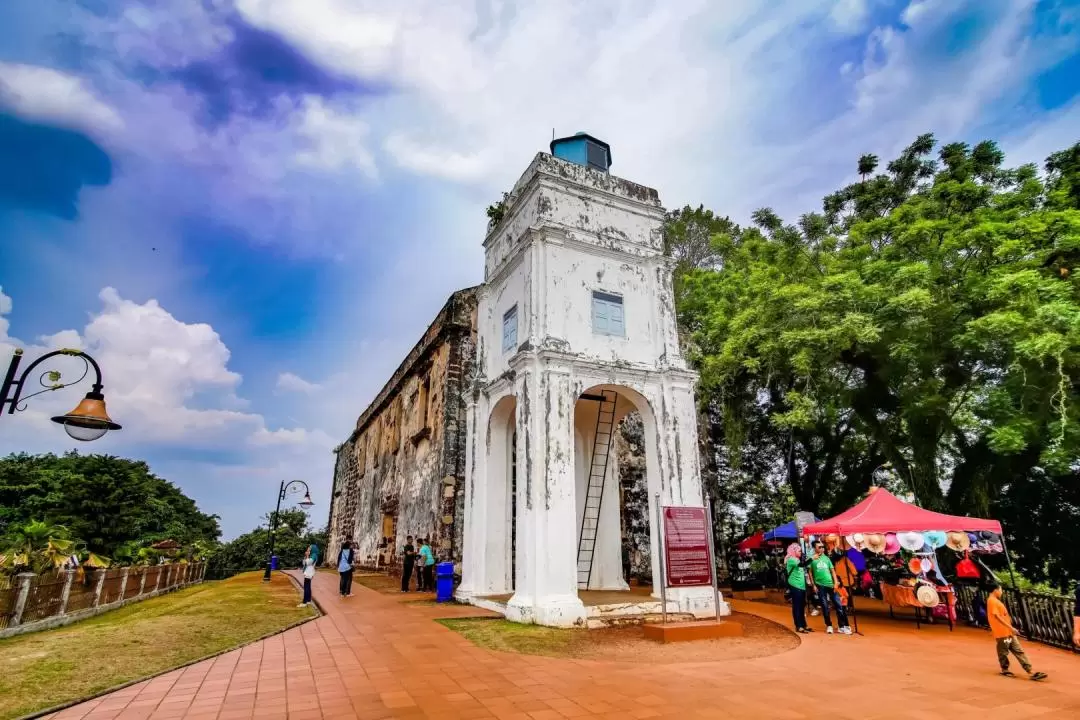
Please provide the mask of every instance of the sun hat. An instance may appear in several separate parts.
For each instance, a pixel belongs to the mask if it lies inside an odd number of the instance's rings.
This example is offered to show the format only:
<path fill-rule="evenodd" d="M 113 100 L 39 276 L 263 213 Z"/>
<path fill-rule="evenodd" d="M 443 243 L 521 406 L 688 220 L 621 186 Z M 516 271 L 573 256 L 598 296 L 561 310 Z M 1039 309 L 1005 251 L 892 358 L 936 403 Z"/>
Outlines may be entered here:
<path fill-rule="evenodd" d="M 900 532 L 897 537 L 902 548 L 911 552 L 917 552 L 921 550 L 924 544 L 924 539 L 922 534 L 918 532 Z"/>
<path fill-rule="evenodd" d="M 928 573 L 934 568 L 934 564 L 929 557 L 921 557 L 919 561 L 921 568 L 922 573 Z"/>
<path fill-rule="evenodd" d="M 945 545 L 946 539 L 946 534 L 942 531 L 929 531 L 923 534 L 925 542 L 931 546 L 931 548 L 936 549 Z"/>
<path fill-rule="evenodd" d="M 884 535 L 877 533 L 867 534 L 865 537 L 867 549 L 868 549 L 876 554 L 881 554 L 884 552 L 886 543 Z"/>
<path fill-rule="evenodd" d="M 895 554 L 899 552 L 901 548 L 896 533 L 885 533 L 885 538 L 886 544 L 884 550 L 884 554 Z"/>
<path fill-rule="evenodd" d="M 958 552 L 963 552 L 969 549 L 971 544 L 967 532 L 951 531 L 946 534 L 946 546 L 951 549 Z"/>
<path fill-rule="evenodd" d="M 980 531 L 979 535 L 980 541 L 990 545 L 1000 543 L 1001 540 L 999 535 L 991 531 Z"/>
<path fill-rule="evenodd" d="M 864 535 L 861 533 L 854 533 L 846 537 L 847 542 L 850 547 L 860 551 L 866 548 L 866 541 Z"/>
<path fill-rule="evenodd" d="M 907 566 L 908 570 L 913 574 L 917 575 L 922 572 L 922 567 L 919 558 L 913 558 L 908 561 Z"/>
<path fill-rule="evenodd" d="M 824 540 L 827 550 L 831 551 L 839 545 L 840 539 L 839 535 L 835 534 L 829 534 L 825 536 Z"/>
<path fill-rule="evenodd" d="M 936 590 L 932 587 L 928 585 L 921 585 L 916 591 L 916 598 L 921 605 L 929 608 L 936 607 L 940 602 L 940 598 Z"/>

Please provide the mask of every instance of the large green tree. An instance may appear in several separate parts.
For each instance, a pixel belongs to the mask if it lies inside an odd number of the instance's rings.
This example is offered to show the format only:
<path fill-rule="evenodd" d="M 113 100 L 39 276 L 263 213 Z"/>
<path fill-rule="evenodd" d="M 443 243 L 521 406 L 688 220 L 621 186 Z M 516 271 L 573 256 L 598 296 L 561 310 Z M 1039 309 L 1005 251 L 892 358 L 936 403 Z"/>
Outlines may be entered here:
<path fill-rule="evenodd" d="M 313 544 L 319 548 L 321 565 L 326 559 L 327 544 L 325 530 L 317 531 L 311 527 L 307 513 L 299 509 L 284 509 L 279 512 L 274 541 L 275 552 L 281 567 L 295 567 L 299 565 L 307 548 Z M 268 558 L 270 513 L 264 519 L 266 524 L 223 544 L 212 553 L 210 559 L 210 569 L 215 572 L 252 570 L 264 567 Z"/>
<path fill-rule="evenodd" d="M 1080 280 L 1075 270 L 1080 246 L 1080 144 L 1049 158 L 1042 178 L 1032 165 L 1008 170 L 995 143 L 943 145 L 936 154 L 933 136 L 923 135 L 878 173 L 876 156 L 859 158 L 860 179 L 825 198 L 822 212 L 806 214 L 791 226 L 767 208 L 754 214 L 751 228 L 728 226 L 711 235 L 709 266 L 681 268 L 679 310 L 689 355 L 702 372 L 703 403 L 717 420 L 720 442 L 731 463 L 729 474 L 739 471 L 750 448 L 768 454 L 802 509 L 832 512 L 848 505 L 866 491 L 875 470 L 887 462 L 925 506 L 973 514 L 998 514 L 1010 525 L 1013 548 L 1029 576 L 1063 581 L 1069 576 L 1066 546 L 1080 546 L 1075 491 L 1080 470 Z M 1035 527 L 1042 518 L 1032 513 L 1057 498 L 1052 532 Z"/>
<path fill-rule="evenodd" d="M 170 482 L 153 474 L 144 462 L 103 455 L 83 455 L 73 452 L 61 456 L 16 454 L 0 458 L 0 536 L 33 521 L 66 527 L 71 537 L 79 539 L 92 553 L 122 558 L 134 548 L 165 539 L 173 539 L 185 546 L 215 544 L 220 535 L 218 517 L 201 512 L 193 501 Z"/>

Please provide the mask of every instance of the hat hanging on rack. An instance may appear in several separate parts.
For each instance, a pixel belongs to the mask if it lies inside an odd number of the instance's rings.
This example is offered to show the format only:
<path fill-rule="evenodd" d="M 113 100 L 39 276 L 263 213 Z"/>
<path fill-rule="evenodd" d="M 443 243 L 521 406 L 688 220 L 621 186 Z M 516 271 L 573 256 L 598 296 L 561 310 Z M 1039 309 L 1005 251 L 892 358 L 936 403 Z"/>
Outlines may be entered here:
<path fill-rule="evenodd" d="M 911 552 L 917 552 L 923 548 L 924 540 L 922 533 L 910 531 L 906 532 L 898 533 L 897 538 L 902 548 Z"/>

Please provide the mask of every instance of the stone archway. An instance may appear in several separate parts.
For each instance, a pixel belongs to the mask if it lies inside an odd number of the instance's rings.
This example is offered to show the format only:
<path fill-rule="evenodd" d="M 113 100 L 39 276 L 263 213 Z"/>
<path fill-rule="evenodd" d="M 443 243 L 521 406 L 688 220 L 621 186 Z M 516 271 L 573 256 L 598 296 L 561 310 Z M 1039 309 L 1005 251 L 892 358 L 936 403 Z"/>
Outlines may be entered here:
<path fill-rule="evenodd" d="M 645 553 L 651 566 L 655 564 L 656 553 L 650 550 L 656 546 L 652 525 L 652 497 L 659 487 L 655 416 L 647 399 L 634 389 L 616 383 L 589 386 L 577 399 L 574 413 L 576 510 L 579 589 L 602 590 L 627 590 L 628 586 L 624 571 L 623 551 L 627 530 L 621 493 L 617 434 L 623 421 L 631 416 L 640 420 L 642 448 L 644 455 L 643 481 L 636 490 L 640 506 L 635 508 L 638 529 L 646 534 Z M 603 484 L 598 493 L 599 469 L 603 463 Z M 606 452 L 608 456 L 606 464 L 600 459 Z M 595 517 L 595 538 L 591 529 Z M 653 567 L 652 578 L 659 576 Z"/>
<path fill-rule="evenodd" d="M 488 594 L 512 593 L 515 587 L 517 536 L 516 447 L 516 397 L 504 396 L 496 402 L 488 418 L 486 437 L 486 474 L 484 478 L 486 505 L 486 525 L 484 533 L 484 582 L 479 591 Z"/>

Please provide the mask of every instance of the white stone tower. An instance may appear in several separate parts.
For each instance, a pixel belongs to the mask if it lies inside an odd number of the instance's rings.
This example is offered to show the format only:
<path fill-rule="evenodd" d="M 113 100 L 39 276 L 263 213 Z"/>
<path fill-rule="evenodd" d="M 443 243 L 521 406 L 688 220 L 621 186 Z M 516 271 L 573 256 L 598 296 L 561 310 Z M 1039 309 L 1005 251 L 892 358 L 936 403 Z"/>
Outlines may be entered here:
<path fill-rule="evenodd" d="M 658 598 L 660 577 L 655 495 L 666 505 L 702 506 L 694 393 L 696 375 L 687 369 L 678 345 L 670 260 L 662 254 L 663 210 L 656 191 L 609 175 L 612 154 L 607 144 L 581 133 L 551 143 L 552 154 L 538 153 L 509 195 L 502 220 L 489 230 L 485 243 L 485 283 L 479 295 L 477 381 L 469 404 L 462 581 L 457 594 L 463 600 L 510 595 L 504 609 L 508 619 L 557 626 L 581 625 L 587 615 L 578 590 L 626 590 L 621 559 L 620 498 L 612 432 L 627 413 L 639 411 L 644 424 L 654 598 Z M 669 589 L 669 611 L 712 614 L 712 588 Z"/>

